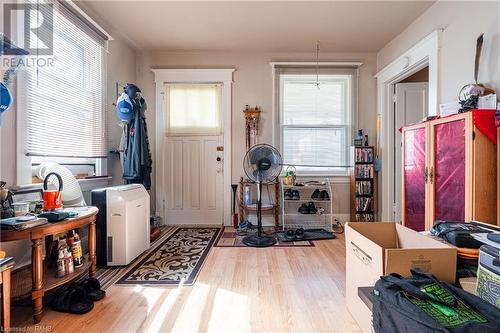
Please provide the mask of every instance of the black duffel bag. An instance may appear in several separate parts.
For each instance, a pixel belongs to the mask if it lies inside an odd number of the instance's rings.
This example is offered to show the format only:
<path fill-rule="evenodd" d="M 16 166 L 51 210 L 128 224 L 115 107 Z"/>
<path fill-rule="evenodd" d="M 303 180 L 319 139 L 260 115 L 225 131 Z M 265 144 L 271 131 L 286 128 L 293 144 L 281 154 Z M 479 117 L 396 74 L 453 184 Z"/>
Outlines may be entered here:
<path fill-rule="evenodd" d="M 442 332 L 465 333 L 500 333 L 500 310 L 476 296 L 449 284 L 440 282 L 433 275 L 417 270 L 411 270 L 412 276 L 407 278 L 394 274 L 382 277 L 375 283 L 373 306 L 373 328 L 376 333 L 402 333 L 406 332 L 425 333 Z"/>
<path fill-rule="evenodd" d="M 457 222 L 444 221 L 436 220 L 431 230 L 431 234 L 439 237 L 444 239 L 449 243 L 461 248 L 467 248 L 478 249 L 483 243 L 475 239 L 471 234 L 476 233 L 487 233 L 492 232 L 471 223 Z"/>

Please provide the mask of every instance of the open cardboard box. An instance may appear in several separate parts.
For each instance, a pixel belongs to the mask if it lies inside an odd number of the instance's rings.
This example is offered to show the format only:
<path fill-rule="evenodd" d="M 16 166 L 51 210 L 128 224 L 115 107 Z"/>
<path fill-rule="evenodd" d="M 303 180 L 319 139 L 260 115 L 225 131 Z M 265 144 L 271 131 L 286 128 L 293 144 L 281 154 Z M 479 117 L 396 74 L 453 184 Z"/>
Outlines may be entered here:
<path fill-rule="evenodd" d="M 356 223 L 351 223 L 346 224 L 346 248 L 348 252 L 354 254 L 357 259 L 351 264 L 356 265 L 362 264 L 371 266 L 376 278 L 392 273 L 397 273 L 403 276 L 409 276 L 411 268 L 420 268 L 433 274 L 440 280 L 454 283 L 456 271 L 456 248 L 421 234 L 396 223 L 386 222 L 368 223 L 364 222 Z"/>
<path fill-rule="evenodd" d="M 440 280 L 454 283 L 456 271 L 456 248 L 421 234 L 403 226 L 392 222 L 351 222 L 346 224 L 345 232 L 346 248 L 346 289 L 347 307 L 363 331 L 371 331 L 371 313 L 358 296 L 358 287 L 373 286 L 380 276 L 396 273 L 408 277 L 412 268 L 420 268 L 425 271 L 429 271 Z"/>

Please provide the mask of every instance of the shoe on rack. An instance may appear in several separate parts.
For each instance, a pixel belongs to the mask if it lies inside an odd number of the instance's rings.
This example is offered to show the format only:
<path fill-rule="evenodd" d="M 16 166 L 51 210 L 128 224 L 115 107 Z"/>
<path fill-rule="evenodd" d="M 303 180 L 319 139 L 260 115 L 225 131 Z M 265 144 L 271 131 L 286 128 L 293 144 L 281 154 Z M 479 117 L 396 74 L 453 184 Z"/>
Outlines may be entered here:
<path fill-rule="evenodd" d="M 310 214 L 310 213 L 309 209 L 308 204 L 304 203 L 298 208 L 298 212 L 301 214 Z"/>
<path fill-rule="evenodd" d="M 291 190 L 292 200 L 300 200 L 300 194 L 298 190 L 293 190 L 292 192 Z"/>
<path fill-rule="evenodd" d="M 314 202 L 309 202 L 308 201 L 307 208 L 309 212 L 309 214 L 315 214 L 317 213 L 317 209 L 314 204 Z"/>
<path fill-rule="evenodd" d="M 284 200 L 292 200 L 292 190 L 290 189 L 286 189 L 284 192 Z"/>
<path fill-rule="evenodd" d="M 328 192 L 326 190 L 322 190 L 319 196 L 319 198 L 320 200 L 329 201 L 330 199 Z"/>
<path fill-rule="evenodd" d="M 320 193 L 321 193 L 319 189 L 317 189 L 312 193 L 311 198 L 311 199 L 316 200 L 318 200 L 320 197 Z"/>

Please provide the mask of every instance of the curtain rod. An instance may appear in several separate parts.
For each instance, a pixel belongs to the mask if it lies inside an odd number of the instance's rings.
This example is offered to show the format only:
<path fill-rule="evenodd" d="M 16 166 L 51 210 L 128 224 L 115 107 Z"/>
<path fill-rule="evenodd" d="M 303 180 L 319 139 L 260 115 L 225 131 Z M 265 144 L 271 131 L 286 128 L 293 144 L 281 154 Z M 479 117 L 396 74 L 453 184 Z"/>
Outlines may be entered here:
<path fill-rule="evenodd" d="M 274 68 L 277 67 L 294 67 L 298 66 L 311 67 L 317 66 L 322 67 L 341 67 L 358 68 L 364 64 L 360 62 L 326 61 L 314 62 L 316 61 L 304 61 L 302 62 L 269 62 L 270 66 Z"/>

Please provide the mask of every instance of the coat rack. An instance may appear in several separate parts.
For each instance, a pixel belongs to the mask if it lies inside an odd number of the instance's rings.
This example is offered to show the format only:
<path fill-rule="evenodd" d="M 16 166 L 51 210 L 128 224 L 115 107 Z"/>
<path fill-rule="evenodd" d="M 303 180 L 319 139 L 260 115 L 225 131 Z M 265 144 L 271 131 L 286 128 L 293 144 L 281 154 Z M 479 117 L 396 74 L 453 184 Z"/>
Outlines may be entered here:
<path fill-rule="evenodd" d="M 259 107 L 250 108 L 247 104 L 244 111 L 245 123 L 245 129 L 246 149 L 249 150 L 253 145 L 257 144 L 257 139 L 259 128 L 259 123 L 261 111 Z"/>

